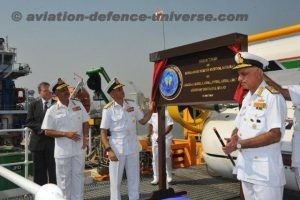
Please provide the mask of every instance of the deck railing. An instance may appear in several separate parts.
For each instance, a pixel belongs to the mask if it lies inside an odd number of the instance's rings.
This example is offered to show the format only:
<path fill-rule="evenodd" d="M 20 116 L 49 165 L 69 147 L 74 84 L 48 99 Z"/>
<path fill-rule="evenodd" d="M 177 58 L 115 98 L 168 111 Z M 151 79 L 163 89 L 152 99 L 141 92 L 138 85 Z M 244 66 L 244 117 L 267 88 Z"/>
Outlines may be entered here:
<path fill-rule="evenodd" d="M 29 152 L 28 147 L 29 135 L 30 129 L 26 127 L 27 128 L 19 129 L 6 129 L 0 130 L 0 136 L 5 135 L 10 132 L 22 132 L 23 134 L 24 139 L 25 143 L 25 158 L 23 162 L 16 162 L 12 163 L 0 164 L 0 175 L 15 184 L 29 192 L 34 195 L 36 200 L 44 200 L 48 199 L 63 200 L 62 193 L 61 191 L 56 185 L 52 184 L 48 184 L 41 186 L 27 179 L 28 178 L 28 174 L 29 164 L 33 162 L 28 160 L 28 156 Z M 20 176 L 22 175 L 17 174 L 6 168 L 4 168 L 8 166 L 19 165 L 24 163 L 25 167 L 25 177 Z"/>
<path fill-rule="evenodd" d="M 30 129 L 26 127 L 27 128 L 19 129 L 4 129 L 0 130 L 0 136 L 3 135 L 7 135 L 7 133 L 12 132 L 22 132 L 25 143 L 25 158 L 23 162 L 16 162 L 12 163 L 0 164 L 0 166 L 7 167 L 7 166 L 11 166 L 23 164 L 25 165 L 25 173 L 24 177 L 27 179 L 28 178 L 28 174 L 29 164 L 33 162 L 31 161 L 29 161 L 29 156 L 28 158 L 29 151 L 28 147 L 29 135 Z"/>

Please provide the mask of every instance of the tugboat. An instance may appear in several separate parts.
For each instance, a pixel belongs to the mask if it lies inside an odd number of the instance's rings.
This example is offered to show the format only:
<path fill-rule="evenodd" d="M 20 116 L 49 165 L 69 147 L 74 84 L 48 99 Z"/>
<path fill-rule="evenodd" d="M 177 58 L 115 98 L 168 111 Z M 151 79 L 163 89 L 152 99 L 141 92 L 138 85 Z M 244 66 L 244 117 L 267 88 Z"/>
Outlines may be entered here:
<path fill-rule="evenodd" d="M 29 96 L 30 92 L 24 88 L 17 88 L 15 85 L 15 80 L 20 77 L 27 75 L 32 72 L 28 64 L 17 64 L 16 57 L 16 48 L 9 47 L 6 39 L 0 37 L 0 165 L 4 166 L 14 172 L 23 176 L 25 175 L 25 165 L 19 163 L 24 162 L 25 157 L 24 150 L 24 146 L 21 145 L 24 135 L 22 130 L 25 126 Z M 0 176 L 0 198 L 7 198 L 21 194 L 23 194 L 22 189 Z M 32 91 L 30 95 L 33 95 Z M 15 163 L 17 164 L 10 164 Z"/>

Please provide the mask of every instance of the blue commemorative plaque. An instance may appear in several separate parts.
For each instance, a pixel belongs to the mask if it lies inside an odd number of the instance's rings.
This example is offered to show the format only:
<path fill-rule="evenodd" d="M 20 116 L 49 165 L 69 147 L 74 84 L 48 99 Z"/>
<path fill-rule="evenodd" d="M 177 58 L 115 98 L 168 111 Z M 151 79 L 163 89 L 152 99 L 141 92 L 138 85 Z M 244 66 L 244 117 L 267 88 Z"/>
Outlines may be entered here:
<path fill-rule="evenodd" d="M 159 86 L 160 92 L 163 98 L 168 99 L 166 100 L 171 100 L 177 97 L 182 87 L 182 76 L 181 72 L 177 66 L 173 65 L 170 65 L 166 67 L 166 68 L 163 72 L 160 79 Z"/>

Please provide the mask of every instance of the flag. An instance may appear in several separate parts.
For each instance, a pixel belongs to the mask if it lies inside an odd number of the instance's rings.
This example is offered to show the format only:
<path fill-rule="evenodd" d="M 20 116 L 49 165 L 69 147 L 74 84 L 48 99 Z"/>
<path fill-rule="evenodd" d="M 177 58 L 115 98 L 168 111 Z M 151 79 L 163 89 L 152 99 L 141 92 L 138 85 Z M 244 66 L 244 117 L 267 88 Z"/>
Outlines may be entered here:
<path fill-rule="evenodd" d="M 154 67 L 153 76 L 152 87 L 151 100 L 154 101 L 155 101 L 158 93 L 159 83 L 159 79 L 164 69 L 167 62 L 167 60 L 159 60 L 155 62 Z"/>
<path fill-rule="evenodd" d="M 156 21 L 161 21 L 163 17 L 163 10 L 159 10 L 155 12 Z"/>
<path fill-rule="evenodd" d="M 239 52 L 240 52 L 241 49 L 240 44 L 231 44 L 233 45 L 229 45 L 228 48 L 235 54 Z"/>
<path fill-rule="evenodd" d="M 242 104 L 242 102 L 246 93 L 249 91 L 245 89 L 241 86 L 241 83 L 239 83 L 237 87 L 233 98 L 238 104 Z"/>

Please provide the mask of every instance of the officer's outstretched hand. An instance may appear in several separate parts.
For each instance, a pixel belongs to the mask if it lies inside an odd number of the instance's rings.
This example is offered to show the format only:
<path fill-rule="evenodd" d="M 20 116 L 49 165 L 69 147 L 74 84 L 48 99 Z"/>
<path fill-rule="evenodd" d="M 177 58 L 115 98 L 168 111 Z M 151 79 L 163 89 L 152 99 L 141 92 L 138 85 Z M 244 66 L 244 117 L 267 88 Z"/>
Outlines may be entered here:
<path fill-rule="evenodd" d="M 82 137 L 78 134 L 76 133 L 78 132 L 65 132 L 65 136 L 70 139 L 75 141 L 79 141 L 81 138 Z"/>
<path fill-rule="evenodd" d="M 151 113 L 156 112 L 156 103 L 153 101 L 151 101 L 149 105 L 149 108 L 150 112 L 153 112 Z"/>
<path fill-rule="evenodd" d="M 109 160 L 112 161 L 118 161 L 118 159 L 114 152 L 111 150 L 110 150 L 107 152 Z"/>

